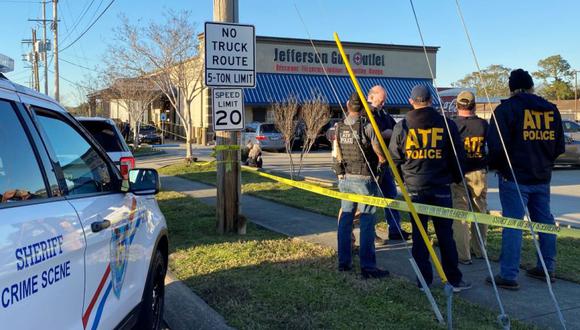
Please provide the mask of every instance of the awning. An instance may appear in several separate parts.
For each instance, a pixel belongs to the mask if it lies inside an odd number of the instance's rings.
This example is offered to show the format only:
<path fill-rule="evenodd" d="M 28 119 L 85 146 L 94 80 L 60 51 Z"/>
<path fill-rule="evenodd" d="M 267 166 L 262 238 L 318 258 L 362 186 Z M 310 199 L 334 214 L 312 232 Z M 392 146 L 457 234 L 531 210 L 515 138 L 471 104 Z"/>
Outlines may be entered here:
<path fill-rule="evenodd" d="M 337 106 L 338 102 L 333 89 L 334 88 L 341 103 L 345 104 L 354 89 L 349 76 L 330 76 L 332 87 L 325 75 L 286 74 L 270 73 L 257 73 L 256 87 L 252 89 L 248 88 L 244 89 L 244 100 L 246 105 L 265 105 L 286 100 L 290 95 L 294 96 L 300 101 L 311 99 L 313 94 L 321 94 L 330 105 Z M 381 85 L 387 90 L 388 96 L 386 105 L 396 107 L 409 106 L 408 100 L 412 89 L 415 85 L 426 85 L 435 96 L 435 90 L 430 79 L 395 78 L 381 77 L 358 77 L 361 87 L 366 94 L 373 85 Z M 435 104 L 439 103 L 434 99 Z"/>

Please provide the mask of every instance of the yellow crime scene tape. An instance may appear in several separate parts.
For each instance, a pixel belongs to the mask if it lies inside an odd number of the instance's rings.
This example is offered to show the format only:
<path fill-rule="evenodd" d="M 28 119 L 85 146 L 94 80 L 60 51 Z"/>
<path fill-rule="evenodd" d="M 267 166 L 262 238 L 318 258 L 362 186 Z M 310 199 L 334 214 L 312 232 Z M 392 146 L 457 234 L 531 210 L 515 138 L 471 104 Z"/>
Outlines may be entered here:
<path fill-rule="evenodd" d="M 400 211 L 409 212 L 409 206 L 403 201 L 393 199 L 347 193 L 344 193 L 310 183 L 292 180 L 261 171 L 255 168 L 243 166 L 243 169 L 264 177 L 296 188 L 332 198 L 370 205 L 383 208 L 388 208 Z M 477 222 L 488 225 L 530 231 L 530 225 L 524 220 L 473 212 L 418 203 L 412 203 L 416 211 L 420 214 L 449 219 L 457 221 Z M 552 225 L 532 222 L 531 225 L 534 231 L 549 234 L 553 234 L 561 237 L 580 238 L 580 230 Z"/>

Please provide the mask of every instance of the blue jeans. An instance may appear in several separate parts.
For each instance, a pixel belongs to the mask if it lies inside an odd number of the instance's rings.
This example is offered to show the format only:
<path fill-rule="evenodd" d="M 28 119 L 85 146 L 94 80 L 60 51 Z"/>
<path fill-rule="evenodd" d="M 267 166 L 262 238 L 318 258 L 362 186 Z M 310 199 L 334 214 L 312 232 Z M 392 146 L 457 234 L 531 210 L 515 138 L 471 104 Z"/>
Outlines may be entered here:
<path fill-rule="evenodd" d="M 439 245 L 442 265 L 444 271 L 451 285 L 456 285 L 460 283 L 462 279 L 462 274 L 458 267 L 458 255 L 452 229 L 453 220 L 435 217 L 431 217 Z M 433 280 L 433 273 L 432 266 L 429 260 L 430 255 L 423 239 L 415 222 L 416 221 L 412 221 L 412 233 L 413 243 L 412 250 L 412 254 L 426 282 L 430 285 Z M 413 191 L 409 191 L 411 198 L 413 202 L 451 208 L 452 204 L 451 190 L 449 186 L 440 186 L 428 189 Z M 418 215 L 426 231 L 427 229 L 429 216 L 423 215 Z"/>
<path fill-rule="evenodd" d="M 382 165 L 380 178 L 378 178 L 380 187 L 382 194 L 385 198 L 389 198 L 393 199 L 397 197 L 397 188 L 392 174 L 390 169 L 388 165 Z M 386 208 L 384 210 L 385 214 L 385 218 L 388 225 L 389 235 L 399 234 L 400 224 L 401 219 L 399 211 Z"/>
<path fill-rule="evenodd" d="M 376 261 L 374 241 L 375 235 L 375 207 L 363 204 L 359 204 L 343 200 L 341 202 L 342 212 L 338 222 L 338 257 L 340 266 L 352 266 L 352 253 L 351 238 L 353 227 L 353 221 L 357 206 L 361 213 L 360 220 L 360 250 L 359 248 L 360 264 L 362 269 L 371 269 L 376 268 Z M 344 179 L 339 180 L 339 189 L 341 192 L 372 196 L 376 196 L 378 191 L 374 182 L 371 177 L 353 176 L 347 174 Z"/>
<path fill-rule="evenodd" d="M 554 218 L 550 210 L 550 183 L 545 184 L 531 185 L 525 185 L 519 184 L 519 188 L 521 192 L 524 205 L 528 208 L 531 221 L 546 224 L 554 224 Z M 522 240 L 522 231 L 517 229 L 504 228 L 502 234 L 502 246 L 500 258 L 500 275 L 503 279 L 510 280 L 516 280 L 519 271 Z M 520 201 L 515 183 L 499 176 L 499 192 L 503 216 L 518 219 L 523 219 L 525 212 Z M 539 233 L 539 238 L 540 248 L 548 271 L 553 272 L 555 268 L 556 246 L 556 235 L 551 234 Z M 537 260 L 537 266 L 541 268 L 541 263 L 538 255 Z"/>

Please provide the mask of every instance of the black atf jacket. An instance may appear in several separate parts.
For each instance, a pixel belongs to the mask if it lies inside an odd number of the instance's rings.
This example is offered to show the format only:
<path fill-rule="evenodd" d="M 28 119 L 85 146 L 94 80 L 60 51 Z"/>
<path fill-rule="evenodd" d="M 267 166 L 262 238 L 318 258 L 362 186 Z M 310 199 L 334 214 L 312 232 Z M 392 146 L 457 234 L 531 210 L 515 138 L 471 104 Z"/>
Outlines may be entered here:
<path fill-rule="evenodd" d="M 488 146 L 488 159 L 490 169 L 496 170 L 506 179 L 514 182 L 498 132 L 498 126 L 504 141 L 518 183 L 529 185 L 550 183 L 554 162 L 559 155 L 565 152 L 565 143 L 562 123 L 560 113 L 555 105 L 536 95 L 525 93 L 518 93 L 501 103 L 495 110 L 491 121 L 487 140 Z"/>
<path fill-rule="evenodd" d="M 395 125 L 389 147 L 393 159 L 401 172 L 406 185 L 410 191 L 417 191 L 448 184 L 461 182 L 462 177 L 451 142 L 452 138 L 456 147 L 459 164 L 465 164 L 465 152 L 456 126 L 453 121 L 446 119 L 431 107 L 411 110 L 405 119 Z M 450 135 L 446 127 L 445 119 L 449 125 Z"/>

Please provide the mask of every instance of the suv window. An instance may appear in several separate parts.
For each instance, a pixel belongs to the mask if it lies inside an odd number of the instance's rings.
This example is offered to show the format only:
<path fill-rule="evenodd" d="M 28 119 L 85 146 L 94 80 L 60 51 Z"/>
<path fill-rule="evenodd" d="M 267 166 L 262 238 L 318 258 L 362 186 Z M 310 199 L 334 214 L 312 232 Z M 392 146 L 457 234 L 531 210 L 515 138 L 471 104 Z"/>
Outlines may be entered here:
<path fill-rule="evenodd" d="M 88 121 L 79 121 L 91 134 L 103 148 L 106 152 L 120 152 L 125 151 L 124 147 L 116 130 L 114 126 L 104 121 L 95 121 L 92 120 Z"/>
<path fill-rule="evenodd" d="M 68 123 L 60 119 L 52 117 L 43 113 L 37 113 L 39 122 L 47 135 L 48 141 L 54 151 L 59 162 L 64 175 L 69 195 L 73 195 L 112 191 L 113 189 L 113 181 L 107 164 L 91 146 L 83 136 L 78 132 Z"/>
<path fill-rule="evenodd" d="M 29 140 L 11 104 L 8 102 L 0 100 L 0 122 L 4 123 L 0 132 L 0 205 L 6 203 L 41 198 L 45 198 L 48 196 L 45 183 L 40 168 Z"/>

